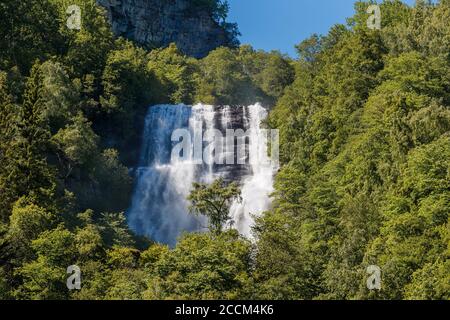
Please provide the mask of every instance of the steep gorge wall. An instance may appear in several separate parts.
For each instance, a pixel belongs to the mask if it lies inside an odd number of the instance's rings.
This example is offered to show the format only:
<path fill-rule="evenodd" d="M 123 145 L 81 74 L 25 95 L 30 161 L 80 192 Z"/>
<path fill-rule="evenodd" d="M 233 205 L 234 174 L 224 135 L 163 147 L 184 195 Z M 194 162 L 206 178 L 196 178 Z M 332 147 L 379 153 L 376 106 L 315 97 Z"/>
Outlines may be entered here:
<path fill-rule="evenodd" d="M 167 46 L 173 41 L 184 54 L 198 58 L 204 57 L 212 50 L 221 46 L 226 46 L 231 42 L 230 35 L 213 19 L 208 11 L 203 9 L 192 10 L 192 0 L 96 0 L 99 4 L 106 8 L 114 33 L 118 36 L 122 36 L 150 48 Z"/>

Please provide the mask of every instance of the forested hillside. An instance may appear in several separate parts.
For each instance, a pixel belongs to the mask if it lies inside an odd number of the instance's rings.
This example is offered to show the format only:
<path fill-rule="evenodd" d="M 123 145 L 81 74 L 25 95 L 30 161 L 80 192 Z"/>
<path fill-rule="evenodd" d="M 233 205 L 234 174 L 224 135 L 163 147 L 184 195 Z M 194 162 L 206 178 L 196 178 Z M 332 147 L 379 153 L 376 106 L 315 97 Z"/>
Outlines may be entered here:
<path fill-rule="evenodd" d="M 92 0 L 0 0 L 0 299 L 372 299 L 450 299 L 450 37 L 450 0 L 441 0 L 436 6 L 420 0 L 413 9 L 397 1 L 385 1 L 381 7 L 383 17 L 381 30 L 369 30 L 366 24 L 368 3 L 356 2 L 356 12 L 346 25 L 335 25 L 326 36 L 313 36 L 298 45 L 298 59 L 293 60 L 277 52 L 254 51 L 250 46 L 216 49 L 202 60 L 184 56 L 175 45 L 150 51 L 112 34 L 105 11 Z M 258 220 L 254 230 L 257 240 L 254 244 L 232 230 L 183 235 L 174 249 L 134 235 L 128 228 L 124 212 L 129 205 L 133 182 L 129 169 L 137 163 L 144 116 L 149 105 L 180 102 L 239 105 L 260 102 L 267 106 L 274 106 L 266 125 L 281 130 L 280 146 L 282 166 L 276 178 L 273 208 Z M 380 266 L 383 278 L 382 291 L 369 291 L 366 286 L 368 264 Z M 82 272 L 82 289 L 70 291 L 66 288 L 67 266 L 78 265 Z M 75 3 L 82 9 L 82 29 L 68 29 L 66 7 Z M 198 1 L 198 5 L 210 7 L 212 16 L 225 20 L 227 8 L 222 1 Z"/>
<path fill-rule="evenodd" d="M 450 223 L 450 24 L 450 1 L 444 0 L 436 7 L 419 0 L 413 10 L 397 1 L 387 1 L 381 7 L 383 28 L 379 31 L 367 30 L 366 4 L 357 3 L 355 16 L 349 20 L 350 29 L 337 24 L 325 37 L 314 36 L 298 45 L 299 58 L 296 80 L 279 101 L 271 116 L 271 125 L 281 129 L 282 140 L 280 146 L 284 166 L 277 177 L 274 209 L 260 220 L 257 231 L 260 237 L 255 278 L 260 287 L 258 294 L 265 298 L 334 299 L 371 298 L 388 299 L 450 299 Z M 382 270 L 382 290 L 369 293 L 366 286 L 366 267 L 377 264 Z"/>

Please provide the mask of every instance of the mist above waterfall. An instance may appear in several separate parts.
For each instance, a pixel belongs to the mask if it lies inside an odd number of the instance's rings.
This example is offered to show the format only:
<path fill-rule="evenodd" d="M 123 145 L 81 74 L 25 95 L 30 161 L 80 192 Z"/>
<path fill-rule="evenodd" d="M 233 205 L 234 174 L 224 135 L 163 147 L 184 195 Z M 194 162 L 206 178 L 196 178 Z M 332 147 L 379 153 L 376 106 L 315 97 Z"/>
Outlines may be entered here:
<path fill-rule="evenodd" d="M 272 191 L 273 175 L 277 164 L 271 161 L 268 155 L 268 138 L 266 132 L 261 127 L 261 123 L 267 116 L 267 111 L 259 104 L 244 107 L 212 106 L 199 104 L 194 106 L 178 105 L 161 105 L 150 107 L 146 118 L 140 164 L 136 171 L 136 184 L 131 206 L 128 212 L 128 220 L 131 227 L 138 234 L 147 236 L 158 242 L 174 245 L 177 239 L 183 232 L 204 231 L 207 224 L 205 218 L 189 215 L 187 198 L 194 182 L 209 183 L 222 176 L 226 181 L 239 181 L 242 189 L 242 202 L 233 204 L 230 210 L 234 223 L 234 227 L 245 236 L 251 236 L 251 227 L 253 223 L 253 215 L 258 215 L 267 210 L 270 204 L 269 196 Z M 234 145 L 227 144 L 226 131 L 239 130 L 248 132 L 244 148 L 245 154 L 238 152 Z M 172 141 L 174 132 L 183 128 L 191 138 L 187 145 L 192 152 L 183 151 L 178 158 L 172 152 L 179 141 Z M 200 155 L 209 159 L 199 159 L 196 149 L 202 149 Z M 208 137 L 211 132 L 224 133 L 213 137 Z M 236 160 L 231 163 L 224 160 L 229 158 Z"/>

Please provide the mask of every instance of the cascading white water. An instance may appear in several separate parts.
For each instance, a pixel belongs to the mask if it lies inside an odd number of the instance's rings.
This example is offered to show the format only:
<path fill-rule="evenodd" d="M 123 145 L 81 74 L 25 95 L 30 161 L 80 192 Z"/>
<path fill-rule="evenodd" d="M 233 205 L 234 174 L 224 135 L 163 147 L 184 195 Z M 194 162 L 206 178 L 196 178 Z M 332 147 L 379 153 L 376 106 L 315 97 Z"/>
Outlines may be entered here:
<path fill-rule="evenodd" d="M 175 245 L 178 236 L 185 231 L 201 231 L 207 224 L 204 218 L 191 216 L 188 211 L 189 204 L 186 199 L 192 187 L 193 182 L 210 183 L 220 176 L 229 181 L 239 181 L 242 189 L 242 202 L 233 204 L 230 211 L 235 226 L 243 235 L 250 236 L 253 219 L 252 215 L 258 215 L 267 210 L 270 204 L 269 196 L 272 191 L 274 167 L 267 154 L 267 137 L 261 128 L 261 122 L 267 117 L 267 111 L 259 104 L 246 107 L 216 107 L 200 104 L 195 106 L 177 105 L 160 105 L 151 107 L 146 118 L 140 167 L 136 170 L 137 180 L 131 206 L 128 212 L 128 220 L 131 227 L 137 234 L 145 235 L 158 242 Z M 216 159 L 226 159 L 229 153 L 235 152 L 234 145 L 230 148 L 226 143 L 225 133 L 227 129 L 242 129 L 249 132 L 249 137 L 247 162 L 243 164 L 219 164 L 199 162 L 193 151 L 182 159 L 170 156 L 175 143 L 171 140 L 173 132 L 178 129 L 188 129 L 193 139 L 190 144 L 193 150 L 200 141 L 200 148 L 205 148 L 210 142 L 202 140 L 203 134 L 214 129 L 223 132 L 224 138 L 215 141 L 223 145 L 223 149 L 208 149 L 207 155 Z"/>
<path fill-rule="evenodd" d="M 161 106 L 152 107 L 146 117 L 140 166 L 137 170 L 136 176 L 137 183 L 128 215 L 129 224 L 137 234 L 149 236 L 155 241 L 172 244 L 177 235 L 184 230 L 193 230 L 198 229 L 198 221 L 186 213 L 187 203 L 185 198 L 189 191 L 195 176 L 195 167 L 193 163 L 177 161 L 173 162 L 171 158 L 171 135 L 174 130 L 189 126 L 191 117 L 202 116 L 185 105 L 171 106 Z"/>
<path fill-rule="evenodd" d="M 230 213 L 235 223 L 237 229 L 245 236 L 251 237 L 251 230 L 254 220 L 253 215 L 258 215 L 268 209 L 270 204 L 270 200 L 269 195 L 274 191 L 273 186 L 273 176 L 274 172 L 277 168 L 275 163 L 272 162 L 268 154 L 268 137 L 261 129 L 261 123 L 267 116 L 267 111 L 259 105 L 253 105 L 248 107 L 249 117 L 245 119 L 250 129 L 250 141 L 254 141 L 249 146 L 251 174 L 244 178 L 242 185 L 242 201 L 234 203 L 230 209 Z M 252 155 L 257 157 L 252 159 Z"/>

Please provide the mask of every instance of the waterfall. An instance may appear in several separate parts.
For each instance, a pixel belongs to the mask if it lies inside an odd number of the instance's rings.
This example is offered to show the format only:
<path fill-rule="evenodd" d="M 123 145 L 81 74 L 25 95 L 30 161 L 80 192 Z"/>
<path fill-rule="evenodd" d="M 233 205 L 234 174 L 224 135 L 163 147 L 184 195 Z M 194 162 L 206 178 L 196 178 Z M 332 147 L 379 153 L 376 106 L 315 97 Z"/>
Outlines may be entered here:
<path fill-rule="evenodd" d="M 210 183 L 222 176 L 226 181 L 239 181 L 242 191 L 242 202 L 235 202 L 229 211 L 234 221 L 234 227 L 244 235 L 250 237 L 253 218 L 268 209 L 270 202 L 269 196 L 272 191 L 273 177 L 276 166 L 271 162 L 267 152 L 267 135 L 261 127 L 261 123 L 267 116 L 267 111 L 259 104 L 246 107 L 212 106 L 199 104 L 194 106 L 178 105 L 161 105 L 150 107 L 146 116 L 140 165 L 136 170 L 136 184 L 131 206 L 127 213 L 129 225 L 137 234 L 147 236 L 155 241 L 173 246 L 178 238 L 183 232 L 200 231 L 204 230 L 208 223 L 204 217 L 195 217 L 189 214 L 187 198 L 194 182 Z M 185 129 L 190 135 L 189 145 L 191 150 L 202 149 L 201 155 L 216 159 L 215 163 L 198 158 L 198 153 L 190 152 L 180 157 L 173 157 L 172 153 L 174 146 L 179 141 L 172 141 L 172 134 L 179 129 Z M 238 162 L 239 153 L 233 144 L 227 144 L 226 133 L 228 129 L 248 131 L 248 137 L 245 141 L 245 156 L 240 159 L 242 163 Z M 217 139 L 208 140 L 206 136 L 212 130 L 223 134 Z M 231 164 L 226 162 L 230 155 L 235 161 Z"/>
<path fill-rule="evenodd" d="M 267 137 L 260 129 L 260 124 L 267 116 L 267 111 L 259 105 L 253 105 L 247 108 L 250 116 L 246 117 L 244 112 L 244 117 L 245 125 L 253 130 L 250 131 L 250 141 L 255 141 L 249 145 L 249 151 L 250 155 L 257 155 L 256 159 L 250 159 L 250 164 L 251 174 L 244 178 L 242 185 L 242 202 L 235 202 L 230 209 L 230 213 L 235 223 L 238 230 L 247 237 L 251 237 L 251 229 L 254 219 L 253 215 L 258 215 L 268 209 L 270 204 L 270 200 L 269 195 L 274 191 L 273 186 L 273 178 L 274 172 L 277 168 L 276 164 L 272 163 L 268 155 L 268 148 Z"/>

